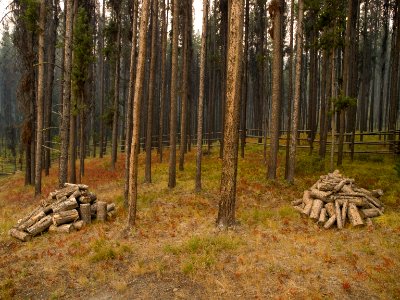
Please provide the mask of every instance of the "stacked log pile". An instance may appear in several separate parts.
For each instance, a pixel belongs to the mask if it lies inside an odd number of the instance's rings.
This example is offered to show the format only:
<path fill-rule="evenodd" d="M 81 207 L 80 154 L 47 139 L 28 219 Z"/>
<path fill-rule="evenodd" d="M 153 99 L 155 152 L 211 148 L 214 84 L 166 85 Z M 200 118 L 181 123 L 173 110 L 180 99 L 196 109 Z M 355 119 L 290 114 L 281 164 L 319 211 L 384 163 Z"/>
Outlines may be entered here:
<path fill-rule="evenodd" d="M 292 202 L 293 207 L 303 216 L 308 217 L 324 228 L 328 229 L 335 225 L 341 230 L 348 221 L 353 227 L 368 226 L 372 226 L 372 218 L 382 215 L 384 211 L 384 207 L 382 203 L 379 199 L 383 194 L 383 190 L 374 190 L 370 191 L 360 187 L 355 184 L 354 179 L 344 177 L 337 169 L 333 172 L 322 176 L 310 189 L 305 191 L 302 198 Z"/>
<path fill-rule="evenodd" d="M 34 237 L 46 231 L 60 233 L 70 233 L 71 231 L 80 230 L 85 224 L 90 224 L 94 218 L 102 222 L 113 217 L 115 213 L 115 203 L 108 204 L 102 201 L 98 201 L 97 197 L 94 193 L 90 192 L 87 185 L 81 184 L 75 184 L 65 183 L 64 188 L 51 192 L 46 199 L 42 200 L 40 205 L 34 209 L 22 219 L 18 220 L 17 224 L 8 232 L 11 236 L 25 242 L 30 240 Z"/>

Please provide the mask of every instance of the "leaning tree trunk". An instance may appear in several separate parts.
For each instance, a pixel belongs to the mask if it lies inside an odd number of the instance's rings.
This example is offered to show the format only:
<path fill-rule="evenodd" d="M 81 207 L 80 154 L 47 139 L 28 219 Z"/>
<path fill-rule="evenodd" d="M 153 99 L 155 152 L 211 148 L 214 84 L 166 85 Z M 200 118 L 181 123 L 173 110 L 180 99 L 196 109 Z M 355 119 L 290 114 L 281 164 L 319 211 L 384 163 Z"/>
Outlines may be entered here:
<path fill-rule="evenodd" d="M 229 21 L 229 31 L 227 65 L 227 81 L 226 95 L 225 118 L 222 168 L 220 194 L 219 209 L 216 223 L 218 227 L 226 228 L 235 224 L 236 181 L 237 173 L 238 139 L 238 132 L 239 110 L 241 93 L 240 89 L 242 72 L 241 71 L 242 56 L 243 16 L 243 1 L 232 1 L 230 8 Z"/>
<path fill-rule="evenodd" d="M 174 0 L 173 4 L 172 37 L 172 59 L 171 82 L 170 112 L 170 148 L 169 171 L 169 178 L 168 187 L 173 189 L 176 185 L 176 146 L 177 124 L 177 98 L 178 60 L 178 56 L 179 16 L 179 4 L 177 0 Z"/>
<path fill-rule="evenodd" d="M 202 36 L 201 43 L 200 74 L 199 93 L 198 108 L 197 131 L 197 145 L 196 168 L 196 182 L 195 189 L 198 193 L 202 189 L 201 179 L 202 150 L 203 119 L 204 111 L 204 103 L 205 81 L 206 53 L 207 43 L 207 29 L 208 7 L 208 0 L 203 0 L 203 15 Z"/>
<path fill-rule="evenodd" d="M 138 156 L 140 144 L 139 138 L 140 130 L 140 118 L 141 104 L 144 81 L 146 58 L 147 32 L 147 27 L 150 3 L 150 0 L 143 0 L 142 5 L 142 14 L 140 23 L 139 44 L 138 64 L 136 70 L 137 70 L 135 82 L 133 109 L 133 127 L 131 148 L 129 170 L 129 202 L 128 228 L 129 228 L 135 225 L 136 218 L 137 196 L 138 159 Z"/>
<path fill-rule="evenodd" d="M 272 68 L 273 72 L 272 85 L 272 89 L 271 132 L 271 145 L 267 175 L 268 179 L 276 179 L 277 161 L 279 146 L 279 139 L 280 117 L 281 108 L 282 88 L 282 28 L 284 4 L 283 0 L 273 0 L 270 5 L 270 13 L 272 17 L 273 27 L 273 55 Z"/>

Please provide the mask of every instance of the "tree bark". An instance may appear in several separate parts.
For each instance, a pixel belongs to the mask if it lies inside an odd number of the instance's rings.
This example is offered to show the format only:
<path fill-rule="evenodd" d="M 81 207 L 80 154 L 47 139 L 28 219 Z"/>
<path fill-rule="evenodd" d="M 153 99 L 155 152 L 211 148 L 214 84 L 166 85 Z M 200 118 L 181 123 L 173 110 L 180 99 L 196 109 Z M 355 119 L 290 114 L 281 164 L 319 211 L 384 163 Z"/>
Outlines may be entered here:
<path fill-rule="evenodd" d="M 237 173 L 238 139 L 238 128 L 239 114 L 241 74 L 242 39 L 243 33 L 243 0 L 231 2 L 229 18 L 229 33 L 228 46 L 227 69 L 227 80 L 224 135 L 222 169 L 219 208 L 216 224 L 219 227 L 226 228 L 235 224 L 236 181 Z"/>
<path fill-rule="evenodd" d="M 197 131 L 197 142 L 196 165 L 196 178 L 195 189 L 198 193 L 202 189 L 201 176 L 202 152 L 203 127 L 204 105 L 205 79 L 206 56 L 207 40 L 207 30 L 208 8 L 208 0 L 203 0 L 203 15 L 201 47 L 200 70 L 199 96 L 198 103 L 198 108 Z"/>
<path fill-rule="evenodd" d="M 291 135 L 291 141 L 290 146 L 287 179 L 288 182 L 293 183 L 294 179 L 296 157 L 297 137 L 299 122 L 300 97 L 301 89 L 301 73 L 302 61 L 303 27 L 303 0 L 299 0 L 298 5 L 298 9 L 297 32 L 296 34 L 297 38 L 296 53 L 295 80 L 295 87 L 293 103 L 293 109 Z"/>
<path fill-rule="evenodd" d="M 143 0 L 142 5 L 142 14 L 140 22 L 139 45 L 138 63 L 136 69 L 137 71 L 135 81 L 133 108 L 133 126 L 130 158 L 129 171 L 129 200 L 128 229 L 135 225 L 136 217 L 137 195 L 138 160 L 138 156 L 140 144 L 139 140 L 140 126 L 140 117 L 142 94 L 143 88 L 146 57 L 147 33 L 147 27 L 149 12 L 150 0 Z"/>
<path fill-rule="evenodd" d="M 284 4 L 283 0 L 273 0 L 270 5 L 269 9 L 273 24 L 273 55 L 272 68 L 273 72 L 272 85 L 272 92 L 271 129 L 271 143 L 267 175 L 268 179 L 276 179 L 277 162 L 279 147 L 280 121 L 282 90 L 282 63 L 283 65 L 282 56 L 282 24 L 283 20 Z"/>
<path fill-rule="evenodd" d="M 172 59 L 171 82 L 170 112 L 170 147 L 169 170 L 169 176 L 168 187 L 173 189 L 176 185 L 176 146 L 177 124 L 177 97 L 178 61 L 178 56 L 179 16 L 179 5 L 178 0 L 173 0 L 173 10 L 172 17 L 173 15 L 172 26 Z"/>
<path fill-rule="evenodd" d="M 145 178 L 145 183 L 151 183 L 151 159 L 152 141 L 153 105 L 154 101 L 155 77 L 156 55 L 157 51 L 156 46 L 156 42 L 158 34 L 158 16 L 158 0 L 153 0 L 152 10 L 151 17 L 152 21 L 151 42 L 150 72 L 148 101 L 147 112 L 146 140 L 146 155 Z"/>
<path fill-rule="evenodd" d="M 35 196 L 41 194 L 42 166 L 42 158 L 43 128 L 44 105 L 45 87 L 45 63 L 44 65 L 45 57 L 45 39 L 46 13 L 46 0 L 41 0 L 40 5 L 39 26 L 38 59 L 38 73 L 37 96 L 37 115 L 36 119 L 37 123 L 36 128 L 36 138 L 35 179 Z"/>
<path fill-rule="evenodd" d="M 127 208 L 129 204 L 128 198 L 129 192 L 129 168 L 131 148 L 132 138 L 132 116 L 134 92 L 135 74 L 136 59 L 137 39 L 137 31 L 138 9 L 138 1 L 135 0 L 133 9 L 132 30 L 132 41 L 130 57 L 130 62 L 129 83 L 128 94 L 126 119 L 125 123 L 126 128 L 125 143 L 125 174 L 124 197 L 124 206 Z"/>

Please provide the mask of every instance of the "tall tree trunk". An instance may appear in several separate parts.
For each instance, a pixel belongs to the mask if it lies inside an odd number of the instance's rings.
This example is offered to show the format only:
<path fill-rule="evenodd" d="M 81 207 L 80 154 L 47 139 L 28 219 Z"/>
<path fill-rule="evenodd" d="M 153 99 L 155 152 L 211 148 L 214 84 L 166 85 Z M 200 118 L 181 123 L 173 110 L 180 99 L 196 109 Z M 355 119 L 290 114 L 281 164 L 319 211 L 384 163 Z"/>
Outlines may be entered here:
<path fill-rule="evenodd" d="M 219 1 L 221 16 L 221 20 L 220 22 L 221 26 L 220 30 L 221 34 L 221 57 L 222 57 L 220 89 L 221 109 L 221 125 L 220 148 L 220 158 L 223 158 L 223 151 L 224 133 L 226 97 L 226 87 L 227 83 L 226 80 L 227 74 L 226 76 L 227 70 L 227 46 L 228 40 L 227 36 L 228 28 L 229 0 L 221 0 Z"/>
<path fill-rule="evenodd" d="M 73 12 L 72 13 L 73 0 L 66 0 L 66 9 L 64 49 L 64 68 L 63 82 L 64 80 L 63 89 L 63 111 L 62 115 L 60 135 L 61 139 L 60 161 L 59 180 L 59 185 L 61 188 L 67 180 L 68 170 L 68 151 L 69 139 L 70 113 L 71 82 L 71 71 L 72 63 L 71 59 L 72 53 L 72 30 L 73 24 L 72 20 Z"/>
<path fill-rule="evenodd" d="M 203 125 L 204 105 L 205 79 L 206 56 L 207 40 L 207 30 L 208 8 L 208 0 L 203 0 L 203 15 L 201 47 L 200 60 L 200 75 L 199 92 L 198 107 L 197 130 L 197 143 L 196 166 L 196 178 L 195 189 L 198 193 L 202 189 L 201 176 L 202 152 Z"/>
<path fill-rule="evenodd" d="M 279 147 L 279 135 L 281 106 L 282 90 L 282 63 L 283 65 L 282 56 L 282 29 L 284 6 L 283 0 L 273 0 L 270 5 L 269 8 L 273 25 L 273 55 L 272 68 L 273 72 L 272 85 L 272 95 L 271 128 L 271 145 L 267 175 L 268 179 L 276 179 L 277 162 Z"/>
<path fill-rule="evenodd" d="M 242 70 L 241 72 L 242 55 L 243 23 L 244 6 L 242 0 L 231 2 L 229 17 L 229 33 L 228 46 L 227 67 L 225 121 L 223 149 L 223 155 L 220 194 L 218 217 L 216 221 L 217 226 L 221 228 L 226 228 L 235 224 L 236 181 L 237 173 L 238 145 L 238 128 L 241 91 L 240 90 Z"/>
<path fill-rule="evenodd" d="M 182 58 L 183 62 L 182 87 L 181 101 L 182 105 L 181 110 L 181 132 L 180 147 L 179 170 L 183 172 L 184 166 L 184 156 L 186 152 L 187 146 L 187 113 L 188 97 L 189 67 L 188 63 L 189 55 L 189 47 L 190 32 L 191 30 L 189 22 L 189 16 L 192 12 L 192 0 L 186 0 L 185 5 L 184 21 L 183 46 L 183 54 Z"/>
<path fill-rule="evenodd" d="M 304 12 L 303 7 L 303 0 L 299 0 L 298 5 L 298 18 L 297 22 L 296 43 L 296 55 L 295 78 L 295 86 L 293 102 L 293 108 L 290 146 L 287 177 L 287 182 L 293 183 L 294 180 L 295 170 L 297 139 L 297 135 L 299 123 L 300 96 L 301 90 L 301 79 L 302 57 L 303 35 L 303 16 Z"/>
<path fill-rule="evenodd" d="M 178 61 L 178 41 L 179 31 L 178 33 L 179 25 L 179 5 L 178 0 L 173 0 L 173 10 L 172 17 L 173 15 L 172 26 L 172 59 L 171 82 L 170 112 L 170 148 L 169 171 L 169 178 L 168 187 L 173 189 L 176 185 L 176 146 L 177 124 L 177 97 Z"/>
<path fill-rule="evenodd" d="M 115 171 L 115 166 L 117 159 L 118 137 L 119 112 L 119 99 L 120 67 L 121 33 L 121 20 L 120 11 L 117 11 L 116 14 L 117 29 L 116 50 L 116 61 L 115 65 L 114 86 L 114 101 L 113 108 L 114 112 L 113 116 L 112 139 L 112 146 L 111 165 L 111 169 Z"/>
<path fill-rule="evenodd" d="M 393 23 L 393 32 L 392 45 L 393 45 L 391 54 L 392 58 L 391 69 L 391 79 L 389 105 L 390 109 L 389 110 L 388 127 L 390 148 L 393 150 L 394 143 L 396 138 L 395 132 L 397 123 L 398 116 L 399 102 L 399 67 L 400 45 L 400 6 L 397 0 L 395 3 L 394 11 L 395 13 Z"/>
<path fill-rule="evenodd" d="M 146 146 L 146 155 L 145 178 L 145 183 L 151 183 L 151 156 L 152 140 L 153 106 L 154 100 L 155 78 L 156 54 L 158 50 L 156 48 L 156 42 L 158 34 L 158 28 L 157 30 L 158 22 L 158 0 L 151 0 L 153 1 L 151 17 L 152 21 L 151 44 L 150 72 L 149 85 L 148 102 L 147 111 Z"/>
<path fill-rule="evenodd" d="M 134 95 L 135 74 L 137 41 L 137 33 L 138 11 L 138 2 L 139 1 L 135 0 L 133 9 L 132 30 L 132 41 L 130 57 L 129 87 L 128 90 L 127 111 L 126 115 L 125 148 L 126 152 L 125 161 L 125 174 L 124 197 L 124 204 L 127 208 L 129 204 L 128 200 L 129 190 L 129 169 L 131 148 L 132 138 L 132 115 Z"/>
<path fill-rule="evenodd" d="M 244 54 L 244 65 L 243 70 L 244 68 L 243 74 L 244 78 L 243 79 L 243 89 L 242 93 L 243 93 L 241 104 L 242 107 L 241 112 L 241 157 L 244 158 L 246 139 L 246 134 L 247 126 L 246 128 L 247 116 L 247 109 L 248 87 L 248 59 L 249 37 L 249 0 L 245 0 L 245 26 L 244 31 L 245 29 L 244 36 L 245 43 Z"/>
<path fill-rule="evenodd" d="M 37 123 L 36 128 L 36 138 L 35 179 L 35 196 L 41 194 L 42 166 L 42 160 L 43 126 L 44 107 L 45 87 L 45 39 L 46 13 L 46 0 L 41 0 L 40 5 L 39 25 L 38 44 L 38 73 L 37 96 L 37 115 L 36 119 Z"/>
<path fill-rule="evenodd" d="M 55 56 L 58 20 L 58 1 L 55 2 L 48 11 L 48 33 L 47 52 L 47 60 L 48 64 L 45 66 L 47 78 L 46 77 L 45 103 L 45 145 L 47 146 L 44 151 L 45 151 L 45 175 L 48 176 L 51 163 L 51 153 L 50 148 L 52 147 L 51 138 L 51 129 L 50 129 L 52 121 L 52 98 L 54 79 L 54 72 Z"/>
<path fill-rule="evenodd" d="M 99 112 L 100 116 L 99 121 L 99 155 L 102 159 L 104 152 L 104 124 L 103 120 L 104 106 L 104 95 L 105 91 L 104 82 L 104 55 L 103 51 L 104 47 L 104 39 L 105 17 L 105 0 L 103 0 L 102 5 L 102 14 L 100 18 L 99 27 L 99 66 L 100 100 L 100 105 Z"/>
<path fill-rule="evenodd" d="M 160 101 L 159 124 L 159 133 L 158 144 L 159 158 L 160 164 L 163 160 L 163 144 L 164 122 L 164 116 L 166 93 L 167 80 L 166 79 L 166 64 L 167 42 L 167 31 L 168 9 L 166 12 L 165 0 L 161 0 L 162 10 L 162 26 L 161 31 L 162 29 L 161 38 L 162 38 L 161 45 L 162 48 L 161 53 L 161 90 Z M 169 5 L 169 0 L 167 4 L 167 9 Z"/>
<path fill-rule="evenodd" d="M 129 228 L 135 225 L 136 218 L 137 196 L 137 187 L 138 165 L 138 156 L 140 144 L 139 138 L 140 128 L 140 117 L 142 94 L 144 82 L 144 77 L 146 58 L 147 32 L 147 26 L 149 14 L 150 0 L 143 0 L 142 5 L 142 14 L 140 22 L 139 45 L 139 49 L 137 69 L 135 84 L 133 106 L 133 127 L 131 148 L 129 170 L 129 203 L 128 228 Z"/>
<path fill-rule="evenodd" d="M 294 21 L 294 0 L 291 0 L 290 21 L 289 54 L 290 55 L 289 60 L 289 72 L 288 93 L 287 116 L 287 127 L 286 154 L 285 175 L 285 179 L 288 180 L 289 152 L 290 141 L 291 131 L 291 111 L 292 107 L 293 89 L 293 43 Z"/>

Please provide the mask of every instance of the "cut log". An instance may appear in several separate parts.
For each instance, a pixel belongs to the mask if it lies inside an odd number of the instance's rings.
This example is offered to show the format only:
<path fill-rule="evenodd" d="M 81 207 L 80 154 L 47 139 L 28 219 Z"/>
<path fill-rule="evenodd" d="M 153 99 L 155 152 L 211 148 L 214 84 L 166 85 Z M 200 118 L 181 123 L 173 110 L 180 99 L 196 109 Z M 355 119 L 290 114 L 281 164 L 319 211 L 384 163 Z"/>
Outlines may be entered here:
<path fill-rule="evenodd" d="M 91 205 L 91 218 L 94 219 L 96 218 L 97 214 L 97 203 L 95 203 Z"/>
<path fill-rule="evenodd" d="M 32 239 L 32 235 L 27 233 L 23 231 L 18 230 L 14 228 L 13 228 L 9 230 L 9 235 L 20 240 L 24 242 L 27 242 L 31 240 Z"/>
<path fill-rule="evenodd" d="M 351 185 L 344 185 L 341 190 L 341 192 L 348 194 L 352 194 L 356 192 L 353 190 Z"/>
<path fill-rule="evenodd" d="M 374 227 L 372 220 L 370 218 L 366 218 L 365 221 L 366 226 L 370 229 L 373 229 Z"/>
<path fill-rule="evenodd" d="M 329 229 L 336 221 L 336 215 L 332 215 L 334 216 L 331 216 L 325 224 L 324 227 L 325 229 Z"/>
<path fill-rule="evenodd" d="M 28 233 L 29 233 L 33 236 L 34 236 L 48 229 L 52 223 L 52 218 L 50 215 L 43 218 L 33 225 L 31 227 L 27 228 Z"/>
<path fill-rule="evenodd" d="M 317 222 L 317 224 L 322 226 L 322 225 L 326 223 L 327 219 L 327 215 L 326 208 L 322 208 L 320 214 L 319 218 Z"/>
<path fill-rule="evenodd" d="M 33 216 L 41 211 L 42 211 L 42 207 L 40 206 L 38 207 L 37 207 L 33 210 L 25 217 L 21 219 L 20 218 L 17 222 L 13 227 L 13 228 L 17 228 L 21 225 L 26 222 Z"/>
<path fill-rule="evenodd" d="M 80 189 L 81 190 L 86 190 L 90 187 L 87 186 L 89 185 L 81 184 L 65 183 L 64 186 L 67 187 L 72 187 L 76 188 L 76 187 Z"/>
<path fill-rule="evenodd" d="M 107 203 L 102 201 L 98 201 L 97 204 L 97 219 L 101 222 L 105 222 L 107 217 Z"/>
<path fill-rule="evenodd" d="M 38 212 L 37 211 L 36 215 L 32 216 L 30 219 L 20 225 L 17 229 L 20 231 L 25 231 L 25 230 L 33 225 L 46 216 L 45 212 L 42 210 Z"/>
<path fill-rule="evenodd" d="M 56 196 L 57 200 L 62 199 L 60 198 L 66 197 L 68 198 L 70 196 L 76 191 L 79 189 L 77 186 L 68 186 L 58 191 Z"/>
<path fill-rule="evenodd" d="M 335 209 L 335 207 L 333 203 L 326 203 L 325 206 L 325 208 L 327 212 L 329 217 L 331 217 L 335 215 L 336 214 Z"/>
<path fill-rule="evenodd" d="M 356 205 L 353 203 L 349 203 L 348 212 L 348 216 L 351 223 L 353 227 L 357 227 L 365 225 L 360 214 L 358 210 Z"/>
<path fill-rule="evenodd" d="M 341 181 L 333 188 L 333 192 L 336 193 L 340 191 L 345 185 L 351 182 L 350 179 L 345 179 Z"/>
<path fill-rule="evenodd" d="M 383 190 L 379 189 L 375 189 L 377 190 L 372 190 L 371 193 L 372 196 L 376 198 L 379 198 L 384 195 L 384 194 Z"/>
<path fill-rule="evenodd" d="M 74 224 L 66 224 L 58 226 L 57 226 L 53 224 L 49 228 L 49 232 L 62 233 L 70 233 L 75 230 Z"/>
<path fill-rule="evenodd" d="M 304 191 L 302 201 L 303 199 L 303 203 L 306 205 L 310 202 L 314 201 L 313 200 L 311 197 L 310 192 L 311 191 L 308 190 Z"/>
<path fill-rule="evenodd" d="M 75 229 L 79 231 L 80 230 L 84 227 L 85 224 L 84 221 L 80 220 L 73 223 Z"/>
<path fill-rule="evenodd" d="M 321 210 L 323 208 L 324 204 L 322 200 L 316 199 L 313 202 L 312 208 L 311 209 L 310 218 L 314 220 L 318 220 L 320 216 Z"/>
<path fill-rule="evenodd" d="M 77 200 L 74 198 L 69 197 L 66 201 L 65 201 L 55 204 L 52 207 L 52 209 L 54 213 L 58 213 L 58 212 L 71 210 L 76 208 L 79 206 Z"/>
<path fill-rule="evenodd" d="M 370 208 L 372 209 L 363 209 L 362 208 L 361 213 L 364 218 L 372 218 L 380 216 L 380 212 L 379 210 L 375 208 Z"/>
<path fill-rule="evenodd" d="M 339 202 L 340 205 L 343 205 L 345 201 L 347 201 L 356 205 L 356 206 L 363 207 L 369 207 L 367 200 L 365 198 L 357 197 L 336 196 L 335 196 L 334 199 Z"/>
<path fill-rule="evenodd" d="M 338 229 L 342 229 L 343 227 L 342 219 L 341 214 L 341 210 L 340 205 L 338 201 L 335 201 L 335 206 L 336 220 Z"/>
<path fill-rule="evenodd" d="M 303 210 L 302 213 L 304 216 L 308 216 L 310 215 L 313 204 L 313 200 L 309 202 L 305 205 Z"/>
<path fill-rule="evenodd" d="M 113 210 L 109 212 L 107 212 L 107 219 L 110 220 L 114 218 L 116 214 L 116 212 L 117 211 Z"/>
<path fill-rule="evenodd" d="M 327 202 L 327 198 L 333 193 L 329 192 L 326 192 L 315 189 L 312 189 L 310 192 L 310 196 L 315 199 L 319 199 L 325 202 Z"/>
<path fill-rule="evenodd" d="M 79 219 L 79 214 L 77 210 L 75 209 L 72 210 L 66 211 L 62 211 L 53 215 L 53 224 L 57 226 L 67 223 L 73 222 Z"/>
<path fill-rule="evenodd" d="M 82 194 L 80 190 L 76 190 L 73 194 L 69 196 L 69 198 L 73 198 L 78 199 Z"/>
<path fill-rule="evenodd" d="M 93 201 L 92 200 L 89 196 L 82 196 L 79 198 L 79 202 L 82 204 L 89 204 Z"/>
<path fill-rule="evenodd" d="M 303 207 L 299 205 L 297 206 L 293 206 L 293 208 L 302 214 L 303 214 Z"/>
<path fill-rule="evenodd" d="M 342 207 L 341 214 L 343 228 L 345 226 L 347 213 L 349 201 L 347 200 L 345 200 Z"/>
<path fill-rule="evenodd" d="M 86 224 L 90 224 L 91 222 L 91 205 L 89 204 L 81 204 L 79 208 L 80 216 L 81 220 L 85 222 Z"/>
<path fill-rule="evenodd" d="M 114 203 L 110 203 L 112 204 L 108 204 L 107 207 L 107 212 L 109 212 L 114 211 L 116 207 Z"/>
<path fill-rule="evenodd" d="M 303 203 L 303 199 L 297 199 L 291 202 L 292 207 L 293 206 L 297 206 L 302 204 Z"/>

